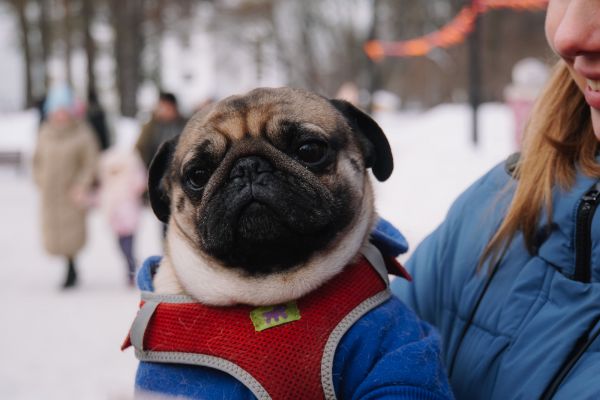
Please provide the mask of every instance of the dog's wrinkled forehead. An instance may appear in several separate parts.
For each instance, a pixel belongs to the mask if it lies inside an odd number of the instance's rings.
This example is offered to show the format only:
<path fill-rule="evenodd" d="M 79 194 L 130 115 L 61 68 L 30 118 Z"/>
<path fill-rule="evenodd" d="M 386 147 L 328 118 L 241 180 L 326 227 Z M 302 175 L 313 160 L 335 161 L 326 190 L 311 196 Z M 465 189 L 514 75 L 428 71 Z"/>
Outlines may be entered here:
<path fill-rule="evenodd" d="M 258 137 L 265 136 L 274 140 L 283 126 L 292 124 L 320 132 L 325 135 L 337 130 L 340 126 L 345 124 L 344 120 L 328 100 L 315 94 L 300 89 L 286 88 L 258 88 L 244 95 L 229 97 L 215 104 L 208 109 L 196 114 L 188 124 L 180 139 L 180 147 L 186 148 L 195 144 L 200 137 L 219 135 L 231 142 L 250 137 Z"/>

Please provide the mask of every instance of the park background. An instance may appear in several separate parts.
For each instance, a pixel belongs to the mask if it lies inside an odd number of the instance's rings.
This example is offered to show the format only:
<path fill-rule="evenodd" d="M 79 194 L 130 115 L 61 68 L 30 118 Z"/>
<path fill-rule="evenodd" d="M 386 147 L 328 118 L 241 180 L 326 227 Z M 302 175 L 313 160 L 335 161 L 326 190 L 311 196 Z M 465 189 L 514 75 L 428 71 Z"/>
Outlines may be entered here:
<path fill-rule="evenodd" d="M 108 116 L 113 145 L 130 149 L 157 100 L 159 89 L 177 94 L 183 111 L 188 115 L 204 103 L 260 86 L 294 86 L 310 89 L 328 97 L 345 96 L 373 113 L 392 143 L 396 167 L 390 180 L 376 185 L 378 210 L 405 233 L 413 249 L 443 218 L 453 199 L 482 173 L 518 149 L 522 112 L 531 104 L 554 59 L 545 41 L 543 29 L 544 12 L 540 1 L 505 1 L 504 7 L 480 9 L 473 25 L 455 25 L 453 45 L 440 45 L 430 33 L 443 32 L 466 9 L 486 2 L 426 0 L 211 0 L 0 0 L 0 315 L 0 399 L 131 399 L 136 362 L 133 353 L 118 350 L 137 308 L 138 293 L 124 285 L 122 261 L 115 241 L 101 212 L 90 210 L 87 245 L 79 258 L 82 282 L 74 291 L 58 291 L 63 261 L 44 254 L 39 229 L 38 195 L 32 181 L 30 163 L 37 136 L 39 116 L 35 106 L 54 82 L 69 82 L 83 101 L 89 88 L 96 91 Z M 145 210 L 135 243 L 138 260 L 161 252 L 160 227 L 150 210 Z M 370 59 L 363 48 L 370 39 L 396 43 L 424 37 L 415 53 Z"/>

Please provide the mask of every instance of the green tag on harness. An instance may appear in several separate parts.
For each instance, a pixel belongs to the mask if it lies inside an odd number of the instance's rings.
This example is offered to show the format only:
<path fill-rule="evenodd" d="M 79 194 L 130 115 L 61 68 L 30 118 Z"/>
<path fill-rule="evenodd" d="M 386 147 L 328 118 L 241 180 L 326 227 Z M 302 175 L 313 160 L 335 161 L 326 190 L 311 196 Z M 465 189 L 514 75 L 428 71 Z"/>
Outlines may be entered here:
<path fill-rule="evenodd" d="M 250 319 L 251 319 L 256 331 L 260 331 L 295 321 L 299 320 L 301 318 L 299 310 L 295 302 L 290 302 L 285 304 L 274 306 L 270 306 L 258 307 L 250 312 Z"/>

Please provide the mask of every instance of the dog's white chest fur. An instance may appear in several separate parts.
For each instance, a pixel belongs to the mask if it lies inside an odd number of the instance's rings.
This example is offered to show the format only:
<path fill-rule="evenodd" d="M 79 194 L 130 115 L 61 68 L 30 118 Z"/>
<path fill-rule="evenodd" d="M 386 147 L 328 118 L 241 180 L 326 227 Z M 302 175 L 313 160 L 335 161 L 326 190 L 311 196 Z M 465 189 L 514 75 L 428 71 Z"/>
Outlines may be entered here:
<path fill-rule="evenodd" d="M 313 256 L 307 263 L 289 271 L 259 277 L 245 276 L 234 270 L 224 268 L 215 264 L 194 250 L 179 231 L 176 224 L 170 224 L 167 239 L 167 254 L 163 259 L 154 280 L 155 291 L 160 294 L 188 294 L 205 304 L 225 306 L 237 304 L 264 305 L 278 304 L 297 299 L 314 290 L 339 273 L 345 266 L 351 262 L 368 237 L 375 217 L 371 214 L 372 204 L 361 208 L 362 212 L 351 232 L 347 233 L 346 239 L 327 251 Z M 373 197 L 368 195 L 363 198 L 364 202 L 371 203 Z"/>

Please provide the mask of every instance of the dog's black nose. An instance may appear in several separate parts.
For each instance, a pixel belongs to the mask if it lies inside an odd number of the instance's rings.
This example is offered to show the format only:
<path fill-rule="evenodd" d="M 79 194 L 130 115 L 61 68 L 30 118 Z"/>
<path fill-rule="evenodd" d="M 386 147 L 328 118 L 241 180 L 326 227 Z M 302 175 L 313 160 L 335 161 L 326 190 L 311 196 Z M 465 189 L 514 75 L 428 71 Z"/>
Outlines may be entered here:
<path fill-rule="evenodd" d="M 240 158 L 234 164 L 230 173 L 230 179 L 241 178 L 249 178 L 250 181 L 254 181 L 260 174 L 268 172 L 273 172 L 274 168 L 270 162 L 264 158 L 259 156 L 254 155 Z"/>

